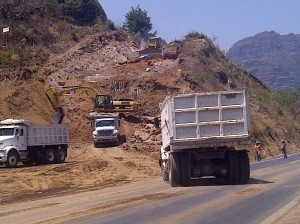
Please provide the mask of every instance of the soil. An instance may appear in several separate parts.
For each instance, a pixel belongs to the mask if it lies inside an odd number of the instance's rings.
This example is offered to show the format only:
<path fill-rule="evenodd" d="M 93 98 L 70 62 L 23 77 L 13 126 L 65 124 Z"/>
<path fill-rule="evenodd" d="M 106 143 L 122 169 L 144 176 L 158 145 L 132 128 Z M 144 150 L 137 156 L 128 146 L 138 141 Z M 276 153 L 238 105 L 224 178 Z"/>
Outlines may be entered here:
<path fill-rule="evenodd" d="M 160 169 L 157 161 L 156 154 L 151 153 L 143 154 L 133 151 L 127 151 L 119 147 L 94 148 L 93 144 L 84 144 L 80 145 L 70 145 L 68 158 L 65 163 L 60 164 L 42 165 L 34 165 L 26 168 L 21 162 L 17 168 L 11 169 L 0 167 L 0 181 L 1 192 L 0 199 L 1 203 L 8 203 L 28 200 L 32 200 L 40 198 L 73 193 L 82 191 L 93 190 L 107 187 L 120 185 L 159 175 Z"/>

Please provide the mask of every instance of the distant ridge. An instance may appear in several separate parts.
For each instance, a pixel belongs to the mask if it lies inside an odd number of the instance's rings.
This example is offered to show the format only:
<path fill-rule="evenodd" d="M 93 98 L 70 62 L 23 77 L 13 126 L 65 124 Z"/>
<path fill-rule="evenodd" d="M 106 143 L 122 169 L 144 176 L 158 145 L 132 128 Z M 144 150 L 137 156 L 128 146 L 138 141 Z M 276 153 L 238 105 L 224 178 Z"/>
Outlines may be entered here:
<path fill-rule="evenodd" d="M 281 35 L 273 31 L 260 32 L 254 36 L 245 38 L 235 43 L 229 50 L 226 55 L 228 57 L 235 63 L 240 65 L 249 70 L 257 77 L 263 81 L 270 89 L 283 89 L 296 87 L 300 87 L 300 35 L 295 34 Z"/>

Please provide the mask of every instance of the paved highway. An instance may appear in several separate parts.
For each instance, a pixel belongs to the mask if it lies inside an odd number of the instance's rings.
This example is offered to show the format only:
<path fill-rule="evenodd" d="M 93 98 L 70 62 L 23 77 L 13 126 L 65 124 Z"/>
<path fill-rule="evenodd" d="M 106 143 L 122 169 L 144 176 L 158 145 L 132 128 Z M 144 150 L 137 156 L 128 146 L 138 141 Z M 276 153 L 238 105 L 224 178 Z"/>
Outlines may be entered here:
<path fill-rule="evenodd" d="M 160 178 L 155 178 L 123 186 L 51 198 L 35 201 L 18 203 L 0 207 L 0 217 L 1 223 L 76 223 L 80 224 L 101 223 L 165 223 L 233 223 L 284 223 L 280 221 L 286 216 L 289 211 L 300 203 L 300 153 L 290 155 L 286 160 L 279 158 L 251 163 L 251 178 L 248 185 L 224 185 L 213 179 L 205 179 L 193 182 L 192 187 L 180 187 L 172 188 Z M 290 223 L 300 223 L 299 215 L 294 217 Z"/>

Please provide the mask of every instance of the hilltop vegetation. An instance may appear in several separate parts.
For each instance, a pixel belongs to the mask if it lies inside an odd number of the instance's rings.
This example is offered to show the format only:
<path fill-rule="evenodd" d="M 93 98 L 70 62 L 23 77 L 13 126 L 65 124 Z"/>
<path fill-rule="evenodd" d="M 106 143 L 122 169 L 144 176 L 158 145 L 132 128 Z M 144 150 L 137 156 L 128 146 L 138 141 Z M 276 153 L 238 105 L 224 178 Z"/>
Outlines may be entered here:
<path fill-rule="evenodd" d="M 9 32 L 6 33 L 4 37 L 0 39 L 0 44 L 2 48 L 0 55 L 0 67 L 4 68 L 7 67 L 26 66 L 30 63 L 34 62 L 39 64 L 44 63 L 51 54 L 61 52 L 73 45 L 86 35 L 94 33 L 106 29 L 107 19 L 105 12 L 97 0 L 47 0 L 5 0 L 0 2 L 0 26 L 4 28 L 9 26 Z"/>

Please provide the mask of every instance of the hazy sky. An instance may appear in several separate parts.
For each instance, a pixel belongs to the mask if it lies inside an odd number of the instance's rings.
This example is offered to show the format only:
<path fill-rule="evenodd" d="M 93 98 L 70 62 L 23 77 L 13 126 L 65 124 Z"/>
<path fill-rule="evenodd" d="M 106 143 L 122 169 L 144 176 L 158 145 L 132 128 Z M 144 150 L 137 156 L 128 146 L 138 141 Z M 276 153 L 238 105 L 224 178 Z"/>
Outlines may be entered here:
<path fill-rule="evenodd" d="M 153 25 L 153 31 L 157 30 L 159 36 L 160 36 L 168 42 L 178 39 L 183 39 L 186 34 L 192 31 L 197 31 L 203 33 L 212 39 L 215 38 L 215 43 L 219 45 L 221 49 L 226 51 L 237 41 L 264 31 L 274 31 L 283 35 L 291 33 L 300 34 L 300 0 L 184 0 L 99 0 L 107 15 L 115 24 L 121 26 L 125 19 L 125 14 L 130 11 L 131 7 L 141 6 L 140 8 L 147 11 Z"/>

